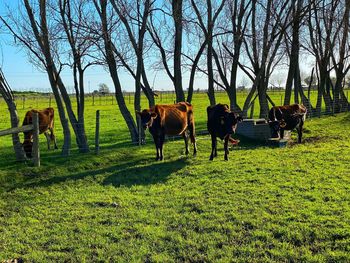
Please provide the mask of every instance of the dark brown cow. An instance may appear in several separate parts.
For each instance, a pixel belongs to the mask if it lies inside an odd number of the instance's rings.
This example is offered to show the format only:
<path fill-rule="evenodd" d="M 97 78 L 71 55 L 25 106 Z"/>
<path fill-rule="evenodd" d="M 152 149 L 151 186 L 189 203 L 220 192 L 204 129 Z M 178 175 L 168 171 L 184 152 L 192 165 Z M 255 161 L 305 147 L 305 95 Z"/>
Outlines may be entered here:
<path fill-rule="evenodd" d="M 189 152 L 188 145 L 188 136 L 187 131 L 189 131 L 189 136 L 194 146 L 194 156 L 197 151 L 195 137 L 195 126 L 194 122 L 193 109 L 192 105 L 186 102 L 180 102 L 180 103 L 169 105 L 156 105 L 150 109 L 146 109 L 141 112 L 136 113 L 140 115 L 143 127 L 145 129 L 149 128 L 149 130 L 153 137 L 156 148 L 156 160 L 163 160 L 163 146 L 165 138 L 165 135 L 182 135 L 184 139 L 185 143 L 186 151 L 186 156 Z"/>
<path fill-rule="evenodd" d="M 237 142 L 231 138 L 231 134 L 235 133 L 236 127 L 238 122 L 242 121 L 241 117 L 236 115 L 235 113 L 230 111 L 228 104 L 218 104 L 216 105 L 207 107 L 207 114 L 208 118 L 207 125 L 208 130 L 211 136 L 212 144 L 212 148 L 210 158 L 210 160 L 217 156 L 217 137 L 224 141 L 224 148 L 225 152 L 224 159 L 228 161 L 228 156 L 229 152 L 228 147 L 228 142 L 230 141 L 237 145 Z"/>
<path fill-rule="evenodd" d="M 292 130 L 297 129 L 298 135 L 298 143 L 301 143 L 302 139 L 302 131 L 306 116 L 307 110 L 305 106 L 300 104 L 292 104 L 294 105 L 276 106 L 272 107 L 269 112 L 269 124 L 271 129 L 272 137 L 277 139 L 278 137 L 282 139 L 284 136 L 284 130 Z"/>
<path fill-rule="evenodd" d="M 46 137 L 47 141 L 48 149 L 50 149 L 50 145 L 52 140 L 54 143 L 54 149 L 58 149 L 56 142 L 56 139 L 54 133 L 54 109 L 52 108 L 46 108 L 42 110 L 37 110 L 33 109 L 27 112 L 23 121 L 23 125 L 27 125 L 32 124 L 33 120 L 32 119 L 33 113 L 38 113 L 39 121 L 39 132 L 40 134 L 44 133 Z M 28 131 L 30 132 L 24 132 L 24 139 L 23 146 L 24 150 L 26 153 L 27 157 L 31 157 L 32 149 L 32 143 L 33 145 L 32 139 L 33 135 L 32 131 Z M 49 136 L 48 131 L 50 131 L 50 135 Z"/>

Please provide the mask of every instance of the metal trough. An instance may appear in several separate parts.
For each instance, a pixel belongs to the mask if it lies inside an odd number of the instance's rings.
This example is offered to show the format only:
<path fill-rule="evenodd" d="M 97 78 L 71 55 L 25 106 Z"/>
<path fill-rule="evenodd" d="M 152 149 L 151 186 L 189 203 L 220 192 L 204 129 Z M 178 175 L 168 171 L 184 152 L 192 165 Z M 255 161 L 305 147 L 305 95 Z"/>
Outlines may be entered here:
<path fill-rule="evenodd" d="M 242 122 L 238 123 L 236 131 L 237 134 L 245 137 L 250 139 L 264 141 L 269 141 L 271 138 L 271 133 L 269 125 L 266 119 L 244 119 Z M 289 140 L 290 138 L 291 132 L 289 131 L 285 131 L 284 134 L 284 140 Z"/>

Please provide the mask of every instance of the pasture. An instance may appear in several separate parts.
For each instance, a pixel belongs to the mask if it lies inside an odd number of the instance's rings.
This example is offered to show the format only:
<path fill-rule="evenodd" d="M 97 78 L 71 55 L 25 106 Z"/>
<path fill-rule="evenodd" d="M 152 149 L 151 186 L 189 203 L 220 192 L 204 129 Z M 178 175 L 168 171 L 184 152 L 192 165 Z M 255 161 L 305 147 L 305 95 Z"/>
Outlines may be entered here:
<path fill-rule="evenodd" d="M 350 113 L 306 120 L 303 144 L 292 144 L 285 148 L 270 148 L 265 145 L 244 140 L 230 152 L 228 163 L 223 160 L 222 143 L 218 144 L 218 157 L 212 162 L 208 161 L 210 153 L 210 140 L 208 135 L 197 136 L 198 152 L 197 157 L 184 157 L 184 142 L 180 140 L 166 142 L 164 162 L 155 162 L 155 148 L 147 131 L 147 145 L 140 147 L 128 143 L 129 137 L 124 123 L 115 103 L 92 103 L 90 97 L 86 103 L 86 124 L 89 143 L 93 146 L 96 109 L 101 110 L 101 153 L 96 156 L 93 152 L 81 155 L 74 148 L 69 158 L 59 157 L 59 151 L 47 151 L 45 137 L 41 136 L 42 167 L 36 168 L 15 162 L 12 150 L 10 137 L 0 137 L 0 261 L 16 258 L 38 262 L 175 262 L 229 262 L 350 262 L 350 140 Z M 205 94 L 194 94 L 193 104 L 197 131 L 205 130 L 207 98 Z M 19 108 L 20 119 L 30 107 L 48 107 L 47 99 L 27 101 L 25 109 Z M 8 111 L 0 100 L 0 129 L 9 128 Z M 55 121 L 58 144 L 62 145 L 62 131 L 57 114 Z M 217 102 L 228 102 L 224 94 L 217 94 Z M 172 97 L 164 98 L 162 103 L 172 102 Z M 270 95 L 278 102 L 280 93 Z M 239 93 L 239 102 L 245 95 Z M 254 111 L 258 114 L 257 103 Z"/>

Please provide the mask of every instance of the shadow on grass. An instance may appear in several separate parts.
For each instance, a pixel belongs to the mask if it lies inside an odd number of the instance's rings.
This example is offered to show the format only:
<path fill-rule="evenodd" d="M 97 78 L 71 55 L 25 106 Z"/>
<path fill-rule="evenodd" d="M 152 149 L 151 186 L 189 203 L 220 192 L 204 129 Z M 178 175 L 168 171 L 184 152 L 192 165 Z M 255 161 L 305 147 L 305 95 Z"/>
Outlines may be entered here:
<path fill-rule="evenodd" d="M 116 165 L 100 169 L 93 170 L 62 176 L 54 176 L 47 179 L 38 178 L 38 179 L 28 183 L 23 184 L 20 188 L 41 187 L 46 187 L 65 182 L 80 180 L 89 177 L 93 177 L 105 174 L 112 173 L 112 174 L 108 176 L 102 181 L 102 185 L 112 185 L 117 187 L 123 185 L 123 186 L 144 185 L 159 183 L 164 182 L 170 174 L 183 168 L 187 163 L 186 158 L 165 162 L 156 162 L 146 163 L 150 160 L 148 156 L 147 158 L 139 159 L 135 161 L 126 162 Z"/>
<path fill-rule="evenodd" d="M 153 164 L 149 165 L 134 167 L 129 167 L 125 169 L 122 169 L 105 178 L 102 185 L 112 185 L 116 187 L 122 186 L 143 185 L 153 184 L 165 182 L 168 176 L 173 173 L 184 168 L 187 164 L 187 158 L 182 158 L 173 161 L 165 162 L 154 162 Z"/>

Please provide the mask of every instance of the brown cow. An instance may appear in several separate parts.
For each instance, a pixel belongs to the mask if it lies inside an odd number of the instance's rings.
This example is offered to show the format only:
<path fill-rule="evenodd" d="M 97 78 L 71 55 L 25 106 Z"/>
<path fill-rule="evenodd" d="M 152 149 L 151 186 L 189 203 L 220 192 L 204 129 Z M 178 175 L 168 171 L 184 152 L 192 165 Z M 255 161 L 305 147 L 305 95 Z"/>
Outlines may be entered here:
<path fill-rule="evenodd" d="M 269 112 L 269 124 L 271 129 L 272 137 L 274 138 L 279 137 L 282 139 L 284 136 L 284 130 L 290 130 L 297 129 L 298 135 L 298 143 L 301 143 L 302 139 L 302 131 L 306 116 L 307 110 L 305 106 L 300 104 L 292 104 L 294 105 L 276 106 L 272 107 Z"/>
<path fill-rule="evenodd" d="M 156 148 L 156 160 L 163 160 L 163 146 L 165 138 L 165 135 L 182 135 L 184 139 L 185 143 L 186 151 L 186 156 L 189 152 L 188 143 L 188 136 L 187 131 L 189 131 L 189 136 L 194 146 L 194 156 L 197 151 L 195 137 L 195 128 L 193 112 L 193 108 L 191 104 L 186 102 L 178 102 L 180 103 L 169 105 L 155 105 L 155 106 L 136 113 L 141 117 L 141 121 L 144 129 L 148 128 L 153 137 Z"/>
<path fill-rule="evenodd" d="M 217 137 L 224 141 L 224 147 L 225 153 L 224 158 L 227 162 L 229 152 L 228 148 L 228 144 L 229 140 L 232 144 L 238 144 L 239 141 L 235 140 L 231 138 L 231 134 L 235 133 L 237 123 L 242 121 L 242 118 L 233 112 L 231 112 L 229 106 L 226 104 L 222 104 L 218 104 L 213 106 L 207 106 L 207 118 L 208 116 L 207 127 L 209 132 L 211 136 L 212 144 L 212 149 L 210 157 L 210 160 L 217 156 Z"/>
<path fill-rule="evenodd" d="M 40 134 L 44 133 L 47 140 L 48 149 L 50 149 L 50 145 L 52 140 L 54 143 L 54 149 L 58 149 L 56 142 L 56 139 L 54 133 L 54 109 L 52 108 L 46 108 L 42 110 L 37 110 L 33 109 L 27 112 L 23 121 L 23 125 L 27 125 L 32 124 L 32 119 L 33 113 L 38 113 L 39 121 L 39 134 Z M 33 145 L 32 139 L 33 135 L 32 131 L 28 131 L 30 132 L 24 132 L 24 139 L 23 146 L 24 150 L 26 153 L 27 157 L 31 158 L 32 148 L 32 143 Z M 50 131 L 50 135 L 49 136 L 48 131 Z"/>

